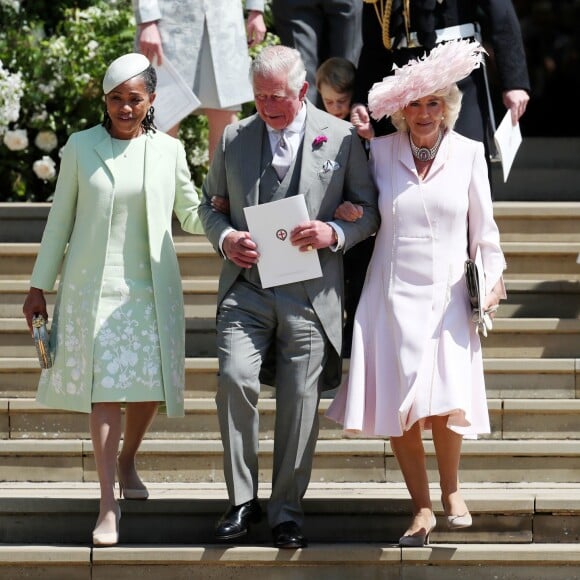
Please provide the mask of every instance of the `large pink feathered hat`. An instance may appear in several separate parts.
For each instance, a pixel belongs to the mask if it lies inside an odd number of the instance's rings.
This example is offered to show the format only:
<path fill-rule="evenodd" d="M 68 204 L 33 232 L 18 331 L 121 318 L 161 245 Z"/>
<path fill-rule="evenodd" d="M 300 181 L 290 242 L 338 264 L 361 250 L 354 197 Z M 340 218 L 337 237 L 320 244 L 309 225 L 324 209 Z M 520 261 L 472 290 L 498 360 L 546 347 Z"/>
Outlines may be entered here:
<path fill-rule="evenodd" d="M 369 110 L 374 119 L 378 120 L 385 116 L 389 116 L 405 107 L 412 101 L 434 93 L 455 83 L 466 77 L 481 64 L 485 51 L 478 41 L 458 40 L 438 45 L 432 49 L 429 55 L 411 61 L 402 67 L 393 66 L 394 74 L 386 77 L 380 82 L 374 84 L 369 92 L 368 99 Z"/>

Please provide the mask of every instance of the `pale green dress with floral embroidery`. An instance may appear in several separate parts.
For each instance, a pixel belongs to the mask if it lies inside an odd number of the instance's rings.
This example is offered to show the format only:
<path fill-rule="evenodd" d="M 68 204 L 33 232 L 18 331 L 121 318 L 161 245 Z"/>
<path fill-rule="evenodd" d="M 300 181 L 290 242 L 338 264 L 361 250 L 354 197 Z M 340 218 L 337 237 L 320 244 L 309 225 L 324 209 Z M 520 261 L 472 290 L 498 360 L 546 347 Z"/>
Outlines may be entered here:
<path fill-rule="evenodd" d="M 92 402 L 117 402 L 164 401 L 164 394 L 161 369 L 161 357 L 154 300 L 145 201 L 143 189 L 145 136 L 135 139 L 123 140 L 112 139 L 113 154 L 115 167 L 115 187 L 109 239 L 106 255 L 101 292 L 97 311 L 94 344 Z"/>

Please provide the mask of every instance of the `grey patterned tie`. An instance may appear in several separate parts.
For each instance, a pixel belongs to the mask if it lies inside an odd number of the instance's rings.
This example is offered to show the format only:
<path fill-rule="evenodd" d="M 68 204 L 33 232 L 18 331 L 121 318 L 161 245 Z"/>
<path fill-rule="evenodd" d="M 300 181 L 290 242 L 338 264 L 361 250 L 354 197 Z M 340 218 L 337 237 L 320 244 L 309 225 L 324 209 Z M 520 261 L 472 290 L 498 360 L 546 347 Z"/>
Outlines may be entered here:
<path fill-rule="evenodd" d="M 285 131 L 283 129 L 280 133 L 280 138 L 277 143 L 273 154 L 272 165 L 276 172 L 280 181 L 282 181 L 291 165 L 293 159 L 293 155 L 291 146 L 285 135 Z"/>

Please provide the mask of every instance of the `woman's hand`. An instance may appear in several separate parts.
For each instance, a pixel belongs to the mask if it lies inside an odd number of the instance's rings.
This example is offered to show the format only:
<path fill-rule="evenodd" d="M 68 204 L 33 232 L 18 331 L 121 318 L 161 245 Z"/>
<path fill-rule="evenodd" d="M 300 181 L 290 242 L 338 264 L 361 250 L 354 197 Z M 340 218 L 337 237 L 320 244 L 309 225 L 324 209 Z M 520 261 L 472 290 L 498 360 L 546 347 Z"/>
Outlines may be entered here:
<path fill-rule="evenodd" d="M 248 45 L 249 49 L 259 44 L 264 40 L 266 33 L 266 25 L 264 21 L 262 12 L 254 10 L 250 10 L 246 22 L 246 30 Z"/>
<path fill-rule="evenodd" d="M 23 307 L 23 311 L 29 328 L 32 335 L 32 319 L 34 315 L 41 314 L 48 322 L 48 316 L 45 297 L 42 290 L 37 288 L 31 287 L 25 300 Z"/>
<path fill-rule="evenodd" d="M 211 196 L 211 205 L 213 210 L 222 214 L 229 215 L 230 209 L 229 199 L 221 196 Z"/>
<path fill-rule="evenodd" d="M 163 51 L 161 38 L 157 23 L 155 20 L 150 22 L 142 23 L 138 25 L 137 39 L 138 49 L 144 56 L 146 56 L 153 65 L 160 66 L 163 64 Z"/>
<path fill-rule="evenodd" d="M 362 205 L 354 204 L 349 201 L 345 201 L 338 206 L 334 213 L 334 218 L 339 219 L 344 221 L 353 222 L 359 219 L 363 216 L 364 211 Z"/>
<path fill-rule="evenodd" d="M 484 312 L 488 314 L 491 319 L 493 319 L 496 311 L 503 296 L 503 283 L 501 278 L 496 284 L 489 294 L 485 297 L 484 302 Z"/>

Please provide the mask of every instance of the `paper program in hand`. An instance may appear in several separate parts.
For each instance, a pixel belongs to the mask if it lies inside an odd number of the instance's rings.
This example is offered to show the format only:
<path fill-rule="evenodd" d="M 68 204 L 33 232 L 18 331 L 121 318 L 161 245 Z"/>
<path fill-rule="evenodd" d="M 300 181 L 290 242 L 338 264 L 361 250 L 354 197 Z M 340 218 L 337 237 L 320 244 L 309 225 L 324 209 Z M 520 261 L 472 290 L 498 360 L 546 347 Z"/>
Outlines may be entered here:
<path fill-rule="evenodd" d="M 308 213 L 305 200 L 303 195 L 297 195 L 275 201 L 244 208 L 245 216 L 252 239 L 257 245 L 260 257 L 257 265 L 263 289 L 265 288 L 321 277 L 322 275 L 319 256 L 317 251 L 301 252 L 297 246 L 293 246 L 290 241 L 290 233 L 298 224 L 310 219 Z"/>
<path fill-rule="evenodd" d="M 508 110 L 497 129 L 494 135 L 494 139 L 502 164 L 504 183 L 508 178 L 514 159 L 522 140 L 519 123 L 514 126 L 511 121 L 511 112 Z"/>

